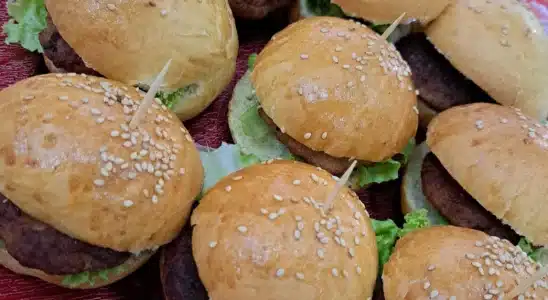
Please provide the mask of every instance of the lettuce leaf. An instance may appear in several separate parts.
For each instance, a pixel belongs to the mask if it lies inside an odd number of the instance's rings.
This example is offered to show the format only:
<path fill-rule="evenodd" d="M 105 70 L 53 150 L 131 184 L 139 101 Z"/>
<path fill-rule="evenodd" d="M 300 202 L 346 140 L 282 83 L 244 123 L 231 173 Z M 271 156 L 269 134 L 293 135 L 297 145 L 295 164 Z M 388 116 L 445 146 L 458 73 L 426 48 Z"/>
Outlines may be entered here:
<path fill-rule="evenodd" d="M 542 265 L 544 265 L 548 263 L 548 249 L 544 247 L 534 247 L 534 245 L 529 241 L 526 238 L 522 237 L 519 242 L 518 245 L 532 260 Z"/>
<path fill-rule="evenodd" d="M 223 143 L 219 148 L 215 149 L 204 147 L 199 147 L 199 152 L 204 171 L 204 182 L 202 190 L 202 195 L 213 186 L 222 178 L 245 167 L 255 164 L 260 163 L 260 160 L 255 156 L 248 154 L 242 154 L 238 145 Z"/>
<path fill-rule="evenodd" d="M 300 12 L 303 16 L 307 17 L 318 16 L 330 16 L 344 18 L 346 16 L 342 9 L 337 5 L 333 3 L 329 0 L 300 0 Z"/>
<path fill-rule="evenodd" d="M 160 99 L 163 104 L 171 110 L 179 101 L 183 99 L 187 96 L 196 93 L 198 86 L 195 84 L 191 84 L 189 85 L 178 89 L 172 92 L 165 92 L 161 91 L 156 94 L 156 97 Z"/>
<path fill-rule="evenodd" d="M 379 272 L 382 273 L 383 266 L 389 259 L 392 253 L 397 240 L 398 239 L 413 231 L 421 228 L 425 228 L 430 226 L 427 216 L 427 211 L 424 209 L 420 209 L 412 212 L 404 216 L 405 222 L 401 229 L 391 220 L 372 220 L 372 224 L 376 235 L 376 240 L 378 252 L 379 268 Z"/>
<path fill-rule="evenodd" d="M 44 50 L 39 40 L 39 33 L 46 29 L 47 25 L 47 11 L 43 0 L 17 0 L 13 2 L 8 1 L 7 6 L 8 14 L 11 18 L 3 27 L 3 31 L 7 36 L 5 42 L 7 44 L 19 44 L 24 48 L 32 52 L 36 51 L 42 54 Z"/>
<path fill-rule="evenodd" d="M 267 125 L 258 113 L 259 106 L 259 102 L 254 92 L 250 79 L 250 70 L 240 79 L 235 88 L 230 103 L 228 121 L 231 133 L 235 143 L 239 146 L 242 153 L 255 156 L 262 161 L 278 158 L 289 159 L 294 159 L 284 144 L 278 141 L 275 131 Z M 253 59 L 250 59 L 250 65 L 253 65 Z"/>
<path fill-rule="evenodd" d="M 255 53 L 253 53 L 249 56 L 248 61 L 248 68 L 249 70 L 253 70 L 257 56 L 257 54 Z"/>
<path fill-rule="evenodd" d="M 361 165 L 355 170 L 355 175 L 358 179 L 358 186 L 361 188 L 373 183 L 381 183 L 397 179 L 399 176 L 399 169 L 408 162 L 409 155 L 412 153 L 416 143 L 413 137 L 408 143 L 401 153 L 386 161 L 376 163 L 369 165 Z"/>
<path fill-rule="evenodd" d="M 122 265 L 110 269 L 106 269 L 98 271 L 88 272 L 83 272 L 81 273 L 68 275 L 64 277 L 61 284 L 66 287 L 75 288 L 79 286 L 84 284 L 88 284 L 93 287 L 98 280 L 108 281 L 110 275 L 117 275 L 121 274 L 126 271 L 126 268 Z"/>

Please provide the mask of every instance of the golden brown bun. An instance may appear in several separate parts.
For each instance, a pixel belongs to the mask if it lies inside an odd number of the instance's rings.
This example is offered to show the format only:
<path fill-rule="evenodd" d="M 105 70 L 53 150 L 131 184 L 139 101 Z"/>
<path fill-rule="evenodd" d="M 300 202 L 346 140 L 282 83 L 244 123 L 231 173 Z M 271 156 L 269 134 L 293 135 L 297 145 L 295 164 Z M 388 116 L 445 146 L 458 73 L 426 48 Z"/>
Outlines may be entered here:
<path fill-rule="evenodd" d="M 193 84 L 199 85 L 197 93 L 181 100 L 173 109 L 182 120 L 187 120 L 203 111 L 220 93 L 231 80 L 234 72 L 238 46 L 238 39 L 233 16 L 226 0 L 214 1 L 187 0 L 159 1 L 132 0 L 113 3 L 103 0 L 99 1 L 81 0 L 67 2 L 54 0 L 45 0 L 47 9 L 62 36 L 90 67 L 106 77 L 132 85 L 142 84 L 150 85 L 167 61 L 172 59 L 169 71 L 165 77 L 165 91 L 171 91 Z"/>
<path fill-rule="evenodd" d="M 6 249 L 0 247 L 0 264 L 15 273 L 35 277 L 47 282 L 67 288 L 80 289 L 91 289 L 106 286 L 118 281 L 126 277 L 138 269 L 148 261 L 155 251 L 147 251 L 138 256 L 132 256 L 122 265 L 123 269 L 123 272 L 108 272 L 108 281 L 98 276 L 92 285 L 90 282 L 83 283 L 76 286 L 71 286 L 63 283 L 65 276 L 59 275 L 51 275 L 37 269 L 27 268 L 19 264 L 19 262 L 8 253 Z"/>
<path fill-rule="evenodd" d="M 270 164 L 250 166 L 223 179 L 207 192 L 190 219 L 193 225 L 193 254 L 198 267 L 199 275 L 211 299 L 222 300 L 234 299 L 245 300 L 257 299 L 316 300 L 338 299 L 361 300 L 371 297 L 377 275 L 377 250 L 374 232 L 368 215 L 356 194 L 346 187 L 342 188 L 334 203 L 334 209 L 323 219 L 320 210 L 304 201 L 323 203 L 336 183 L 329 173 L 299 162 L 291 161 L 277 161 Z M 315 226 L 323 233 L 327 243 L 323 245 L 317 237 Z M 343 227 L 345 232 L 340 233 L 340 245 L 335 240 L 335 231 Z M 318 257 L 319 248 L 324 250 L 324 259 Z M 300 229 L 300 239 L 295 239 L 295 231 Z M 340 227 L 336 223 L 336 218 L 340 218 Z M 281 202 L 275 199 L 281 197 Z"/>
<path fill-rule="evenodd" d="M 411 299 L 415 300 L 422 299 L 508 299 L 510 298 L 497 298 L 504 293 L 508 294 L 516 285 L 516 280 L 523 280 L 530 277 L 539 267 L 519 249 L 507 241 L 489 236 L 481 231 L 453 226 L 438 226 L 411 232 L 399 240 L 389 261 L 385 264 L 382 277 L 385 300 Z M 548 290 L 541 287 L 535 288 L 531 285 L 527 294 L 535 293 L 538 300 L 548 296 Z"/>
<path fill-rule="evenodd" d="M 406 12 L 405 18 L 411 20 L 415 19 L 421 23 L 426 24 L 438 17 L 442 12 L 453 0 L 333 0 L 332 2 L 339 5 L 345 13 L 351 16 L 362 18 L 376 24 L 390 24 L 396 20 L 402 13 Z"/>
<path fill-rule="evenodd" d="M 400 152 L 416 133 L 418 121 L 416 110 L 417 101 L 408 66 L 394 47 L 364 25 L 334 17 L 311 17 L 292 24 L 275 36 L 258 56 L 251 77 L 257 95 L 265 112 L 280 128 L 297 141 L 316 151 L 322 151 L 334 157 L 354 157 L 361 160 L 377 162 L 387 159 Z M 387 71 L 381 65 L 386 66 L 388 60 L 394 68 Z"/>
<path fill-rule="evenodd" d="M 25 79 L 0 92 L 0 119 L 4 120 L 0 138 L 0 191 L 27 214 L 44 222 L 65 234 L 88 243 L 122 252 L 126 251 L 137 252 L 163 245 L 173 239 L 188 218 L 192 203 L 201 188 L 203 172 L 198 152 L 190 136 L 174 114 L 155 105 L 141 122 L 138 130 L 127 132 L 139 132 L 134 145 L 122 126 L 131 115 L 124 115 L 123 108 L 130 108 L 112 100 L 112 107 L 104 103 L 105 89 L 113 96 L 116 88 L 137 103 L 143 98 L 134 89 L 109 80 L 89 76 L 50 74 Z M 154 191 L 160 177 L 136 169 L 131 156 L 133 152 L 141 152 L 145 133 L 160 147 L 167 147 L 172 154 L 164 155 L 166 167 L 162 194 Z M 150 162 L 150 153 L 140 158 L 139 163 Z M 155 130 L 164 131 L 167 138 L 159 138 Z M 158 194 L 158 203 L 154 204 L 152 200 L 153 194 Z M 180 168 L 185 168 L 185 175 L 180 175 Z M 82 102 L 83 98 L 87 99 L 87 105 Z M 114 131 L 120 136 L 112 137 Z M 150 192 L 145 196 L 144 188 Z"/>
<path fill-rule="evenodd" d="M 500 0 L 496 1 L 482 0 L 458 0 L 427 28 L 426 33 L 429 39 L 446 57 L 457 69 L 483 89 L 495 100 L 501 104 L 521 108 L 525 113 L 541 120 L 546 120 L 548 116 L 548 90 L 546 86 L 548 79 L 548 37 L 544 34 L 542 26 L 531 11 L 527 10 L 519 1 L 511 0 Z"/>
<path fill-rule="evenodd" d="M 523 235 L 536 245 L 548 246 L 548 225 L 544 217 L 548 212 L 548 202 L 544 200 L 548 194 L 548 129 L 512 108 L 493 104 L 478 103 L 453 108 L 442 112 L 430 123 L 427 134 L 427 144 L 454 179 L 484 207 L 504 222 L 510 225 L 518 234 Z"/>

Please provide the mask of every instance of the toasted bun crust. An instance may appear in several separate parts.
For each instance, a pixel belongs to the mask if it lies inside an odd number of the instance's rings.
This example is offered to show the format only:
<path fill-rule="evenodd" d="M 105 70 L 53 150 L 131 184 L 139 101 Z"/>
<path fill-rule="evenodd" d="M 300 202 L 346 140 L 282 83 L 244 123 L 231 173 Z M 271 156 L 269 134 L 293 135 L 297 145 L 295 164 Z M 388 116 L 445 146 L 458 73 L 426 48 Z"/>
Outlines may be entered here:
<path fill-rule="evenodd" d="M 153 1 L 135 0 L 118 2 L 114 7 L 109 1 L 80 0 L 67 2 L 52 0 L 45 0 L 47 9 L 62 36 L 90 67 L 106 77 L 132 85 L 142 84 L 150 85 L 167 61 L 172 59 L 170 68 L 164 79 L 166 92 L 194 84 L 199 86 L 196 93 L 183 99 L 173 109 L 182 120 L 186 120 L 198 114 L 209 105 L 231 80 L 234 72 L 238 46 L 238 40 L 233 16 L 226 0 L 214 1 L 185 0 L 165 1 Z"/>
<path fill-rule="evenodd" d="M 439 226 L 419 230 L 409 233 L 398 241 L 389 262 L 385 264 L 383 273 L 384 295 L 387 300 L 410 299 L 449 299 L 454 296 L 458 299 L 495 299 L 504 293 L 508 294 L 516 285 L 516 280 L 523 280 L 528 277 L 539 268 L 519 248 L 512 245 L 508 241 L 489 236 L 480 231 L 465 228 L 450 226 Z M 534 288 L 530 286 L 528 293 L 535 293 L 538 299 L 548 296 L 548 290 L 542 287 Z M 511 269 L 505 266 L 512 265 Z M 430 297 L 437 294 L 439 297 Z M 490 256 L 483 255 L 488 252 Z M 503 262 L 499 257 L 504 257 Z"/>
<path fill-rule="evenodd" d="M 203 172 L 198 152 L 190 136 L 174 114 L 155 105 L 141 122 L 138 130 L 127 131 L 123 128 L 133 113 L 125 114 L 138 106 L 123 105 L 113 100 L 118 90 L 124 103 L 134 101 L 136 105 L 143 98 L 134 89 L 102 78 L 48 74 L 26 79 L 0 92 L 0 118 L 4 121 L 0 137 L 0 191 L 26 213 L 72 237 L 95 245 L 120 251 L 137 252 L 163 245 L 173 239 L 188 218 L 192 204 L 201 187 Z M 138 164 L 150 163 L 152 174 L 139 171 L 132 159 L 142 154 Z M 147 149 L 154 150 L 154 164 L 148 154 L 142 151 Z M 150 142 L 142 141 L 148 135 L 157 146 L 150 148 Z M 160 177 L 163 182 L 160 192 L 154 191 Z M 158 196 L 158 204 L 152 201 L 153 194 Z M 180 168 L 185 168 L 185 175 L 180 174 Z M 105 98 L 111 101 L 110 105 L 105 104 Z"/>
<path fill-rule="evenodd" d="M 35 277 L 47 282 L 67 288 L 78 289 L 91 289 L 106 286 L 118 281 L 126 277 L 138 269 L 148 261 L 155 251 L 146 252 L 138 256 L 131 256 L 123 265 L 123 272 L 108 273 L 108 280 L 104 280 L 104 278 L 100 278 L 95 281 L 93 285 L 89 282 L 81 284 L 77 286 L 71 286 L 63 284 L 64 276 L 55 275 L 51 275 L 36 269 L 27 268 L 19 264 L 19 262 L 10 255 L 5 248 L 0 248 L 0 264 L 15 273 Z"/>
<path fill-rule="evenodd" d="M 201 279 L 211 299 L 223 300 L 280 299 L 294 300 L 313 299 L 319 300 L 336 299 L 366 299 L 372 295 L 377 272 L 377 251 L 375 237 L 368 214 L 355 193 L 346 187 L 342 188 L 334 202 L 334 207 L 326 217 L 322 217 L 319 206 L 335 186 L 336 182 L 329 173 L 299 162 L 291 161 L 277 161 L 271 164 L 255 165 L 241 170 L 222 180 L 205 195 L 192 215 L 193 233 L 193 253 Z M 344 231 L 337 237 L 336 230 Z M 299 232 L 296 239 L 295 231 Z"/>
<path fill-rule="evenodd" d="M 334 157 L 353 157 L 363 160 L 376 162 L 384 160 L 401 151 L 416 132 L 418 124 L 416 109 L 417 100 L 410 76 L 410 70 L 395 48 L 366 26 L 351 21 L 329 17 L 312 17 L 292 24 L 274 36 L 257 58 L 251 79 L 265 113 L 284 131 L 299 142 L 316 151 L 322 151 Z"/>
<path fill-rule="evenodd" d="M 446 169 L 460 184 L 471 195 L 483 206 L 504 222 L 508 224 L 519 234 L 525 236 L 536 245 L 548 246 L 548 223 L 543 219 L 548 211 L 548 202 L 542 200 L 548 193 L 548 142 L 548 130 L 530 118 L 526 117 L 519 110 L 494 104 L 478 103 L 449 109 L 441 113 L 430 123 L 427 134 L 427 144 Z"/>
<path fill-rule="evenodd" d="M 458 0 L 427 28 L 426 33 L 430 40 L 458 70 L 472 80 L 489 94 L 495 100 L 501 104 L 520 108 L 527 114 L 540 120 L 546 120 L 548 116 L 548 90 L 546 84 L 548 76 L 548 37 L 544 34 L 542 26 L 534 14 L 517 1 L 511 0 L 488 1 L 484 0 Z"/>
<path fill-rule="evenodd" d="M 402 13 L 406 12 L 406 19 L 412 20 L 416 20 L 423 24 L 426 24 L 438 17 L 449 4 L 453 0 L 333 0 L 332 2 L 339 5 L 346 14 L 356 17 L 362 18 L 376 24 L 390 24 L 396 20 Z"/>

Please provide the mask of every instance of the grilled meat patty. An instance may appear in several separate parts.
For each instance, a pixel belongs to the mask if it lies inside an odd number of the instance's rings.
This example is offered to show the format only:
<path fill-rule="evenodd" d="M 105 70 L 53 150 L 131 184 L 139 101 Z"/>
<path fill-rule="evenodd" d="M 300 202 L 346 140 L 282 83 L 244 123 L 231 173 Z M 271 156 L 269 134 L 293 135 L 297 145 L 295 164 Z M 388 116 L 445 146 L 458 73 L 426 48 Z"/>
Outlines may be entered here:
<path fill-rule="evenodd" d="M 75 239 L 62 233 L 50 226 L 24 213 L 15 205 L 0 194 L 0 238 L 4 243 L 9 254 L 25 267 L 41 270 L 50 275 L 66 275 L 75 274 L 87 271 L 97 271 L 115 267 L 120 265 L 130 258 L 131 254 L 119 252 L 113 250 L 95 246 Z"/>

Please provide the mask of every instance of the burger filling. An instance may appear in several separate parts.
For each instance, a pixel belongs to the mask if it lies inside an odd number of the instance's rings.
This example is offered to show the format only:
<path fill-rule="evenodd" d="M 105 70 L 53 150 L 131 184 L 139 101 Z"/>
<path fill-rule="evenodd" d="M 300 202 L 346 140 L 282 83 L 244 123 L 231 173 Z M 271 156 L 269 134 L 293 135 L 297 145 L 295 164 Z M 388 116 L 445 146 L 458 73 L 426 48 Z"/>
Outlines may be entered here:
<path fill-rule="evenodd" d="M 132 258 L 132 254 L 125 252 L 120 252 L 92 245 L 75 239 L 62 233 L 50 226 L 24 213 L 8 199 L 3 198 L 0 202 L 0 248 L 4 249 L 23 267 L 40 270 L 50 275 L 63 276 L 63 285 L 74 287 L 83 284 L 93 284 L 98 280 L 108 281 L 109 275 L 124 272 L 124 263 Z"/>
<path fill-rule="evenodd" d="M 436 111 L 440 112 L 454 106 L 466 104 L 474 102 L 490 102 L 492 101 L 486 93 L 452 66 L 450 62 L 441 54 L 434 47 L 427 39 L 423 33 L 412 33 L 395 43 L 398 50 L 409 65 L 412 71 L 412 79 L 415 86 L 419 92 L 419 97 L 427 106 Z"/>
<path fill-rule="evenodd" d="M 424 159 L 421 172 L 422 190 L 429 203 L 452 225 L 474 229 L 482 231 L 492 236 L 496 236 L 507 240 L 517 245 L 533 259 L 540 263 L 548 262 L 548 251 L 543 248 L 533 246 L 528 240 L 517 233 L 509 226 L 503 223 L 495 216 L 476 201 L 449 173 L 433 153 L 428 153 Z"/>
<path fill-rule="evenodd" d="M 84 61 L 62 37 L 58 31 L 47 11 L 43 0 L 16 0 L 14 1 L 8 1 L 8 13 L 11 19 L 3 27 L 3 31 L 6 35 L 5 43 L 12 44 L 19 44 L 24 48 L 32 52 L 42 53 L 49 62 L 49 68 L 53 69 L 57 72 L 65 72 L 82 73 L 90 75 L 101 76 L 98 72 L 94 70 L 84 62 Z M 195 84 L 190 85 L 168 92 L 159 92 L 157 96 L 163 104 L 170 108 L 174 107 L 179 101 L 195 93 L 199 87 Z"/>

